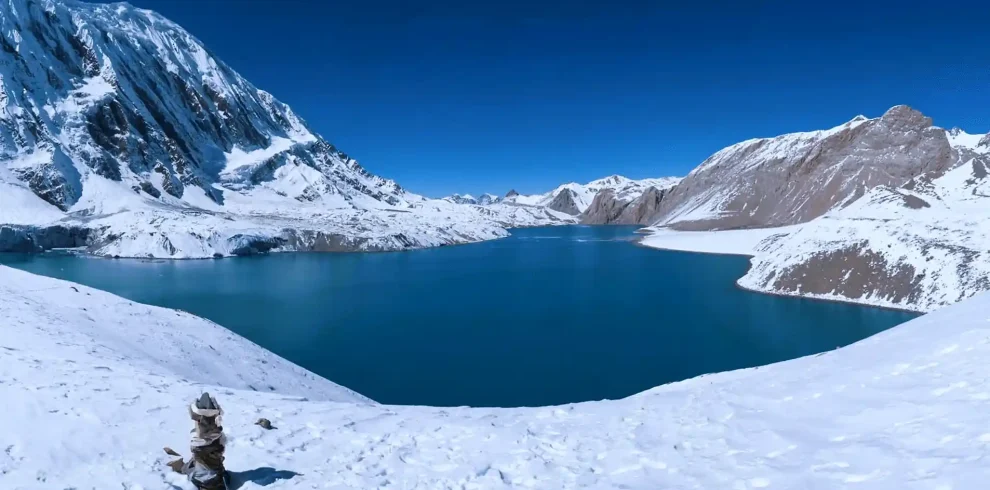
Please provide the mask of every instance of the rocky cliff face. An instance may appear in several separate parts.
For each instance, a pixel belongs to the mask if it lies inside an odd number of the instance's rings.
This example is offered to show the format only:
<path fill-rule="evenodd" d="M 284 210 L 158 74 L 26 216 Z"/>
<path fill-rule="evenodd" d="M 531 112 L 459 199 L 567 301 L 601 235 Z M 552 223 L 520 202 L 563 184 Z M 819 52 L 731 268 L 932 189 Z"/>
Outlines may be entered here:
<path fill-rule="evenodd" d="M 648 225 L 655 222 L 662 202 L 675 186 L 660 188 L 653 186 L 649 187 L 640 195 L 631 200 L 626 200 L 619 198 L 614 190 L 608 188 L 598 193 L 589 207 L 581 216 L 581 222 L 585 224 L 607 225 L 612 224 L 637 224 Z"/>
<path fill-rule="evenodd" d="M 403 248 L 478 240 L 504 235 L 497 223 L 461 211 L 437 212 L 438 204 L 408 192 L 393 181 L 375 176 L 314 132 L 291 109 L 238 75 L 186 31 L 159 15 L 124 4 L 91 4 L 65 0 L 3 0 L 0 9 L 0 224 L 19 225 L 23 233 L 62 222 L 89 230 L 87 243 L 95 253 L 176 257 L 225 255 L 241 248 L 247 235 L 263 242 L 292 243 L 291 235 L 343 235 L 362 245 L 356 249 Z"/>
<path fill-rule="evenodd" d="M 580 214 L 581 210 L 577 203 L 578 196 L 573 189 L 563 189 L 554 196 L 552 200 L 547 206 L 550 209 L 574 216 Z"/>
<path fill-rule="evenodd" d="M 806 222 L 861 198 L 869 189 L 879 186 L 899 187 L 922 173 L 945 171 L 959 159 L 944 130 L 933 126 L 930 118 L 906 106 L 896 106 L 879 118 L 869 119 L 861 116 L 832 129 L 745 141 L 720 151 L 709 158 L 687 176 L 664 200 L 657 215 L 658 224 L 685 230 L 703 230 L 775 226 Z"/>
<path fill-rule="evenodd" d="M 602 208 L 610 198 L 617 201 L 607 206 L 626 206 L 633 201 L 639 199 L 650 187 L 665 191 L 679 182 L 679 178 L 669 177 L 634 180 L 618 175 L 613 175 L 584 184 L 570 183 L 564 184 L 547 193 L 531 195 L 521 195 L 512 191 L 504 198 L 505 203 L 515 205 L 545 207 L 575 216 L 580 215 L 582 220 L 590 224 L 609 224 L 605 221 L 600 221 L 596 218 L 586 218 L 590 214 L 595 216 L 607 214 Z M 595 200 L 600 193 L 605 193 L 596 205 Z"/>

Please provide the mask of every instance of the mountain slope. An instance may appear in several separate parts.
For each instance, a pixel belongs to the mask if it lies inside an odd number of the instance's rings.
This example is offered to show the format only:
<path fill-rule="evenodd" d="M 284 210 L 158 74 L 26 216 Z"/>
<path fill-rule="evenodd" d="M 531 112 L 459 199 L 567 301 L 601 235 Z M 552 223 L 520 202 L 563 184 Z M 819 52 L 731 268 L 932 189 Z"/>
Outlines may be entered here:
<path fill-rule="evenodd" d="M 325 248 L 325 241 L 346 250 L 386 250 L 488 239 L 505 235 L 501 227 L 476 215 L 452 210 L 453 222 L 436 208 L 444 206 L 403 190 L 396 182 L 373 175 L 315 133 L 288 107 L 243 79 L 187 32 L 157 14 L 122 4 L 97 5 L 65 0 L 5 0 L 0 13 L 0 196 L 0 224 L 17 225 L 19 235 L 34 235 L 57 224 L 86 230 L 86 243 L 94 253 L 141 256 L 200 257 L 251 249 L 307 250 Z"/>
<path fill-rule="evenodd" d="M 215 325 L 181 312 L 136 304 L 90 288 L 0 267 L 0 378 L 0 398 L 5 402 L 4 457 L 0 457 L 0 482 L 4 488 L 193 488 L 186 479 L 167 468 L 163 445 L 187 452 L 189 432 L 188 402 L 205 390 L 215 394 L 224 409 L 224 426 L 229 442 L 225 464 L 240 488 L 381 488 L 656 488 L 659 481 L 667 488 L 829 488 L 855 486 L 889 490 L 920 487 L 983 488 L 987 471 L 981 457 L 990 438 L 990 418 L 982 408 L 990 396 L 990 313 L 990 297 L 984 295 L 917 319 L 853 345 L 818 355 L 758 368 L 709 375 L 656 388 L 622 400 L 520 409 L 381 406 L 361 400 L 331 383 L 317 379 Z M 253 424 L 260 417 L 269 418 L 277 428 L 269 432 Z M 169 360 L 178 351 L 197 361 L 193 365 Z M 155 326 L 154 332 L 130 327 L 136 318 Z M 146 342 L 149 333 L 173 343 Z"/>
<path fill-rule="evenodd" d="M 664 199 L 658 226 L 668 227 L 643 241 L 649 247 L 713 251 L 704 241 L 725 243 L 730 252 L 753 255 L 752 267 L 738 283 L 745 288 L 771 293 L 815 297 L 923 311 L 930 311 L 990 289 L 990 184 L 987 179 L 990 168 L 990 135 L 970 135 L 958 129 L 947 130 L 931 125 L 931 119 L 900 105 L 876 120 L 860 118 L 831 130 L 746 142 L 727 148 L 704 162 Z M 760 225 L 761 229 L 676 234 L 670 230 L 742 228 Z M 700 182 L 722 182 L 699 190 Z M 732 243 L 740 238 L 745 245 L 733 248 Z M 759 185 L 777 181 L 777 188 Z"/>
<path fill-rule="evenodd" d="M 906 106 L 896 106 L 879 118 L 871 119 L 859 116 L 844 124 L 828 130 L 789 134 L 773 138 L 748 140 L 726 148 L 711 156 L 688 175 L 666 198 L 658 215 L 657 224 L 684 230 L 706 230 L 789 225 L 808 221 L 857 199 L 876 186 L 900 186 L 922 173 L 943 171 L 958 163 L 959 158 L 949 141 L 945 131 L 932 125 L 932 119 Z"/>

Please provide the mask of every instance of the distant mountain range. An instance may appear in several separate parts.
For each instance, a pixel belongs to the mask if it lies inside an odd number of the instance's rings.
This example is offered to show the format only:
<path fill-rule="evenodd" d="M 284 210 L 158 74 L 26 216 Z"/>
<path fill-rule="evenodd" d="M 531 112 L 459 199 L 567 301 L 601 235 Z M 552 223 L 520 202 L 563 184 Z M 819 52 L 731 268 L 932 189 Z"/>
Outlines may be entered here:
<path fill-rule="evenodd" d="M 542 194 L 523 195 L 513 190 L 508 192 L 503 199 L 487 193 L 477 200 L 469 195 L 455 194 L 443 199 L 456 204 L 489 205 L 499 203 L 506 205 L 533 208 L 543 208 L 573 216 L 581 222 L 589 224 L 650 224 L 652 213 L 662 196 L 679 182 L 680 178 L 670 177 L 634 180 L 618 175 L 612 175 L 586 184 L 568 183 Z"/>
<path fill-rule="evenodd" d="M 486 193 L 476 198 L 469 194 L 461 195 L 457 193 L 442 199 L 446 201 L 457 204 L 469 204 L 486 206 L 502 202 L 502 198 L 495 195 Z"/>
<path fill-rule="evenodd" d="M 896 106 L 877 118 L 858 116 L 835 128 L 743 141 L 715 153 L 685 177 L 634 180 L 615 175 L 584 184 L 568 183 L 543 194 L 467 195 L 430 200 L 372 173 L 311 130 L 289 107 L 247 82 L 180 27 L 155 13 L 121 4 L 9 0 L 0 13 L 0 251 L 35 251 L 61 247 L 83 247 L 92 254 L 128 257 L 200 258 L 259 253 L 270 251 L 380 251 L 444 245 L 505 237 L 510 227 L 562 224 L 640 224 L 668 232 L 769 229 L 759 244 L 744 251 L 754 256 L 752 268 L 739 284 L 760 291 L 838 299 L 928 310 L 990 288 L 990 137 L 936 127 L 930 118 L 907 106 Z"/>

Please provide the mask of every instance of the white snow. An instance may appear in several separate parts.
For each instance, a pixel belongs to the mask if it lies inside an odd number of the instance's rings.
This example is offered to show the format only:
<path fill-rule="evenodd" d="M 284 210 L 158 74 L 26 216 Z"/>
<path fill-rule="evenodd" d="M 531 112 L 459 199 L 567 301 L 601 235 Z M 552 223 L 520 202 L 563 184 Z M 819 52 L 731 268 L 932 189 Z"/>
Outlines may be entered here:
<path fill-rule="evenodd" d="M 756 254 L 758 245 L 767 238 L 775 235 L 789 233 L 798 227 L 777 227 L 769 228 L 692 232 L 676 231 L 665 228 L 654 229 L 648 228 L 640 231 L 648 234 L 640 240 L 640 244 L 653 248 L 669 250 L 719 254 L 752 256 Z"/>
<path fill-rule="evenodd" d="M 218 326 L 185 313 L 140 305 L 85 287 L 0 267 L 0 399 L 4 400 L 5 429 L 0 434 L 0 487 L 7 489 L 64 488 L 193 489 L 184 478 L 165 467 L 164 446 L 188 452 L 188 402 L 203 390 L 213 392 L 225 409 L 224 427 L 229 439 L 226 464 L 241 488 L 401 488 L 406 489 L 481 488 L 673 488 L 767 488 L 982 489 L 990 475 L 984 460 L 990 439 L 990 377 L 990 296 L 982 295 L 907 323 L 846 348 L 764 367 L 710 375 L 656 388 L 626 399 L 550 407 L 511 409 L 379 406 L 299 369 Z M 252 424 L 259 417 L 269 418 L 277 429 L 268 432 Z"/>
<path fill-rule="evenodd" d="M 31 224 L 39 219 L 48 220 L 56 220 L 60 218 L 62 213 L 59 209 L 44 201 L 37 196 L 29 189 L 21 185 L 0 181 L 0 224 Z"/>
<path fill-rule="evenodd" d="M 307 137 L 298 139 L 298 140 L 281 137 L 273 137 L 268 147 L 247 151 L 235 147 L 229 152 L 225 154 L 226 163 L 222 174 L 231 174 L 245 167 L 250 167 L 261 163 L 277 155 L 290 149 L 297 144 L 311 142 L 316 140 L 315 136 L 311 135 Z"/>
<path fill-rule="evenodd" d="M 990 153 L 990 144 L 985 144 L 981 145 L 981 142 L 986 141 L 990 134 L 970 134 L 957 128 L 946 132 L 946 134 L 952 146 L 965 148 L 978 153 Z"/>

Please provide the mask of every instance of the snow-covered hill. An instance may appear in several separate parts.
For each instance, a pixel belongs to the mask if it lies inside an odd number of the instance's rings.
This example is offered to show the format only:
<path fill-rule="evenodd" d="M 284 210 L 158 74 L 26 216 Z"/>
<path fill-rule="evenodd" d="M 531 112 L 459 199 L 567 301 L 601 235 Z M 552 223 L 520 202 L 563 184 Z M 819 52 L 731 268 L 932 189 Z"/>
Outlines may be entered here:
<path fill-rule="evenodd" d="M 990 417 L 983 408 L 990 398 L 990 296 L 983 295 L 907 323 L 849 347 L 776 365 L 705 376 L 664 386 L 624 399 L 553 407 L 506 409 L 379 406 L 303 371 L 211 323 L 180 312 L 136 304 L 90 288 L 0 267 L 0 399 L 4 400 L 5 427 L 0 436 L 0 487 L 7 489 L 125 488 L 193 490 L 185 479 L 164 466 L 163 445 L 187 452 L 189 432 L 188 403 L 204 389 L 216 395 L 225 410 L 224 427 L 229 439 L 225 462 L 239 488 L 479 488 L 631 488 L 862 488 L 898 490 L 909 488 L 983 489 L 988 475 L 984 455 L 990 439 Z M 253 424 L 261 416 L 278 428 L 269 432 Z"/>
<path fill-rule="evenodd" d="M 123 4 L 91 4 L 65 0 L 4 0 L 0 13 L 0 225 L 6 225 L 7 249 L 86 244 L 96 254 L 169 257 L 206 257 L 259 250 L 387 250 L 467 242 L 505 236 L 502 226 L 475 212 L 466 211 L 407 192 L 393 181 L 375 176 L 311 130 L 291 109 L 242 78 L 187 32 L 158 14 Z M 540 219 L 542 213 L 523 216 L 528 223 Z M 502 214 L 502 223 L 519 213 Z"/>
<path fill-rule="evenodd" d="M 662 203 L 664 215 L 656 225 L 663 228 L 643 243 L 655 247 L 709 251 L 712 243 L 731 252 L 753 255 L 753 266 L 738 284 L 762 292 L 807 296 L 925 311 L 948 305 L 990 289 L 990 135 L 970 135 L 958 129 L 946 131 L 911 109 L 899 105 L 879 119 L 859 118 L 831 130 L 740 143 L 716 154 L 691 173 Z M 672 229 L 715 229 L 753 225 L 765 228 L 707 233 L 675 233 Z"/>
<path fill-rule="evenodd" d="M 503 199 L 505 203 L 529 206 L 536 206 L 545 207 L 572 215 L 579 215 L 587 210 L 598 193 L 604 190 L 612 190 L 617 199 L 626 202 L 634 200 L 652 187 L 660 189 L 667 189 L 674 186 L 680 179 L 671 177 L 634 180 L 618 175 L 613 175 L 605 178 L 595 180 L 586 184 L 570 183 L 564 184 L 547 193 L 530 195 L 522 195 L 512 192 Z"/>

